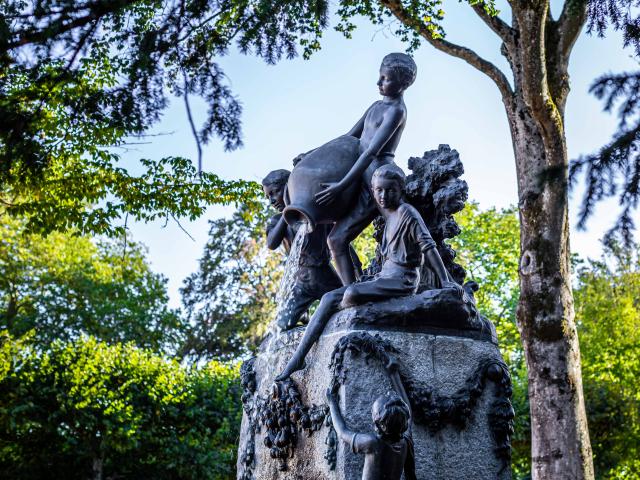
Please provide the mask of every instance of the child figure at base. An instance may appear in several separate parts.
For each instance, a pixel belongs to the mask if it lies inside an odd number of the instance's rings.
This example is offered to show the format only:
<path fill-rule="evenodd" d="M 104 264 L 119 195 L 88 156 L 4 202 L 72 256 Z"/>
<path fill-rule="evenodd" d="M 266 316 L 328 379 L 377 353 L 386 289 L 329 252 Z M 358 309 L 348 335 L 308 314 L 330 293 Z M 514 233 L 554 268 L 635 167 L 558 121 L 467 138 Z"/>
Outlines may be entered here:
<path fill-rule="evenodd" d="M 361 453 L 365 455 L 365 460 L 361 480 L 400 480 L 403 472 L 406 480 L 416 480 L 415 469 L 415 460 L 411 435 L 411 411 L 406 393 L 399 377 L 396 363 L 391 363 L 385 368 L 396 393 L 379 396 L 372 405 L 372 418 L 374 425 L 374 433 L 366 433 L 354 432 L 347 428 L 339 408 L 336 394 L 329 389 L 327 393 L 327 398 L 333 425 L 339 438 L 350 445 L 351 450 L 355 453 Z"/>
<path fill-rule="evenodd" d="M 371 279 L 340 288 L 323 295 L 317 310 L 312 317 L 301 341 L 282 373 L 276 377 L 276 381 L 286 380 L 293 372 L 304 369 L 304 359 L 311 348 L 319 338 L 332 315 L 340 308 L 414 294 L 420 282 L 419 269 L 424 259 L 437 276 L 441 288 L 454 288 L 462 294 L 462 289 L 449 275 L 436 248 L 436 243 L 432 238 L 421 216 L 413 206 L 403 201 L 405 177 L 401 169 L 394 164 L 388 164 L 377 168 L 372 177 L 373 196 L 386 223 L 381 246 L 381 250 L 384 261 L 381 271 Z"/>

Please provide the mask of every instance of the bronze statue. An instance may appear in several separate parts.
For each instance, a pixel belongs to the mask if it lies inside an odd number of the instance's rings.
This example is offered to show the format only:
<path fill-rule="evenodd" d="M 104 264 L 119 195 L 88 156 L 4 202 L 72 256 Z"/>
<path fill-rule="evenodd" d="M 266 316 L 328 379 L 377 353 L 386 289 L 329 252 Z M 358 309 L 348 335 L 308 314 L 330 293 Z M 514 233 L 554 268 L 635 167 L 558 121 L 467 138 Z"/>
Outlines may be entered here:
<path fill-rule="evenodd" d="M 412 418 L 410 404 L 397 370 L 397 364 L 392 361 L 386 367 L 386 372 L 396 393 L 379 396 L 372 405 L 372 418 L 374 425 L 374 433 L 354 432 L 348 429 L 338 406 L 336 393 L 329 389 L 327 391 L 327 398 L 333 425 L 339 438 L 350 445 L 351 450 L 355 453 L 361 453 L 365 455 L 365 460 L 362 475 L 362 480 L 400 480 L 403 472 L 406 480 L 416 480 L 415 465 L 411 427 Z"/>
<path fill-rule="evenodd" d="M 276 321 L 279 327 L 284 330 L 293 328 L 297 325 L 312 303 L 324 294 L 341 286 L 340 280 L 330 263 L 330 255 L 326 241 L 331 225 L 321 225 L 306 235 L 302 245 L 299 263 L 293 287 L 284 309 L 279 309 L 279 315 Z M 273 251 L 282 244 L 288 254 L 292 242 L 301 224 L 288 225 L 283 218 L 282 213 L 272 216 L 267 228 L 267 247 Z M 290 171 L 282 169 L 270 172 L 262 181 L 263 191 L 273 207 L 280 212 L 285 208 L 285 190 Z"/>
<path fill-rule="evenodd" d="M 419 269 L 424 259 L 435 274 L 441 288 L 455 288 L 462 298 L 462 287 L 452 280 L 444 265 L 431 236 L 421 217 L 414 207 L 403 201 L 405 177 L 401 169 L 394 164 L 389 164 L 378 168 L 373 175 L 372 182 L 373 195 L 385 222 L 382 245 L 382 253 L 384 260 L 381 271 L 371 278 L 324 294 L 316 311 L 312 317 L 303 337 L 292 357 L 281 374 L 276 377 L 276 381 L 286 380 L 293 372 L 304 369 L 304 358 L 320 336 L 330 318 L 340 308 L 375 301 L 414 294 L 419 284 Z"/>
<path fill-rule="evenodd" d="M 378 215 L 371 191 L 371 179 L 374 171 L 382 165 L 393 164 L 394 154 L 405 126 L 407 113 L 402 94 L 415 80 L 417 69 L 415 62 L 408 55 L 401 53 L 391 53 L 383 59 L 377 84 L 383 99 L 372 104 L 357 123 L 347 134 L 317 149 L 297 157 L 298 164 L 294 170 L 290 187 L 293 205 L 287 207 L 284 214 L 287 219 L 300 217 L 291 211 L 297 211 L 313 225 L 319 220 L 313 218 L 312 211 L 325 209 L 319 221 L 335 224 L 328 237 L 328 243 L 340 278 L 344 286 L 355 283 L 357 271 L 349 248 L 350 244 L 372 221 Z M 308 205 L 307 209 L 298 205 L 297 195 L 306 197 L 310 191 L 316 192 L 319 187 L 324 189 L 314 194 L 316 202 L 303 201 Z M 317 180 L 323 176 L 322 184 Z"/>

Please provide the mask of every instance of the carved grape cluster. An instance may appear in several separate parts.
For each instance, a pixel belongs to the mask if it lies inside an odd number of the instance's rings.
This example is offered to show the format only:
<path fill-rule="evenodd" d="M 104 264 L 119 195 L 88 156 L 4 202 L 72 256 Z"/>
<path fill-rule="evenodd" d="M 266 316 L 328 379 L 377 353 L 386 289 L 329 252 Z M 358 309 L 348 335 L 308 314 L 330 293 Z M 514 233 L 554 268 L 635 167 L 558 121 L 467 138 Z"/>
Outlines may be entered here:
<path fill-rule="evenodd" d="M 258 412 L 260 422 L 266 429 L 264 440 L 264 445 L 269 448 L 271 457 L 280 460 L 280 470 L 284 472 L 287 468 L 286 459 L 292 456 L 297 442 L 299 431 L 304 431 L 309 435 L 321 428 L 328 412 L 326 406 L 315 406 L 307 407 L 302 403 L 299 391 L 292 379 L 273 384 L 271 392 L 268 398 L 261 401 Z"/>

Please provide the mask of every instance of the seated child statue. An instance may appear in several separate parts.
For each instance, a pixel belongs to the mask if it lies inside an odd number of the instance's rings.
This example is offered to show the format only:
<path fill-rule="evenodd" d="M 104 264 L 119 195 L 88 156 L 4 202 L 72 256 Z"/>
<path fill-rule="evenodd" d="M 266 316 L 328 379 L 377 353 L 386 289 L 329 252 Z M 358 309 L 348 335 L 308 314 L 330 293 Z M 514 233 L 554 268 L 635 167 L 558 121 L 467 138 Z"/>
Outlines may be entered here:
<path fill-rule="evenodd" d="M 386 370 L 396 393 L 379 396 L 372 405 L 372 418 L 374 425 L 374 433 L 363 433 L 350 431 L 347 427 L 340 411 L 335 393 L 327 389 L 327 398 L 333 425 L 339 438 L 350 445 L 351 450 L 355 453 L 363 453 L 365 458 L 361 480 L 400 480 L 403 473 L 405 480 L 416 480 L 415 467 L 415 459 L 411 434 L 411 411 L 410 404 L 394 363 L 390 362 Z"/>
<path fill-rule="evenodd" d="M 310 322 L 300 343 L 284 370 L 275 380 L 280 381 L 286 379 L 294 372 L 304 368 L 304 358 L 320 336 L 330 318 L 339 308 L 415 294 L 420 281 L 419 272 L 424 258 L 429 266 L 435 273 L 441 288 L 449 287 L 457 289 L 462 297 L 462 289 L 449 275 L 436 248 L 436 245 L 420 215 L 414 207 L 403 201 L 405 176 L 401 169 L 394 164 L 388 164 L 377 168 L 372 177 L 372 187 L 374 198 L 382 215 L 386 221 L 381 246 L 381 252 L 384 259 L 381 271 L 372 278 L 337 289 L 323 295 L 320 303 Z"/>
<path fill-rule="evenodd" d="M 340 287 L 341 283 L 334 269 L 330 264 L 330 253 L 328 249 L 326 239 L 331 225 L 319 225 L 316 229 L 305 237 L 301 250 L 299 264 L 291 294 L 287 300 L 288 304 L 282 308 L 276 321 L 279 327 L 284 330 L 294 328 L 314 301 L 319 299 L 327 292 Z M 274 250 L 283 245 L 287 254 L 296 235 L 298 226 L 288 226 L 281 213 L 272 217 L 267 227 L 267 245 L 269 249 Z M 284 199 L 286 185 L 290 172 L 282 169 L 270 172 L 262 181 L 263 191 L 273 207 L 280 212 L 286 207 Z"/>

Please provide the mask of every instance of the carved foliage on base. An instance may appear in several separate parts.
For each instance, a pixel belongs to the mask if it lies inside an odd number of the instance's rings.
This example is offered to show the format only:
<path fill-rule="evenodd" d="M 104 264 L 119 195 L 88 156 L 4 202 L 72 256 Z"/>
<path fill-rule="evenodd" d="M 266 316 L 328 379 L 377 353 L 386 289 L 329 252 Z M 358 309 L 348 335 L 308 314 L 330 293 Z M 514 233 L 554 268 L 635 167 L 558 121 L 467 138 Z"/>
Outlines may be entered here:
<path fill-rule="evenodd" d="M 255 435 L 257 426 L 255 416 L 255 401 L 254 397 L 256 388 L 256 377 L 254 369 L 255 357 L 243 363 L 240 370 L 240 376 L 243 393 L 241 397 L 244 409 L 248 419 L 248 434 L 246 443 L 240 457 L 240 464 L 239 480 L 253 480 L 253 468 L 255 464 Z"/>
<path fill-rule="evenodd" d="M 297 441 L 299 431 L 304 430 L 309 435 L 321 428 L 327 413 L 326 407 L 313 405 L 307 408 L 302 402 L 299 391 L 292 379 L 283 382 L 279 382 L 272 385 L 271 395 L 261 401 L 259 411 L 260 424 L 266 428 L 264 443 L 270 450 L 271 457 L 280 461 L 280 469 L 283 471 L 287 469 L 286 459 L 293 456 Z"/>
<path fill-rule="evenodd" d="M 415 422 L 426 426 L 432 434 L 449 425 L 463 430 L 471 418 L 475 407 L 489 380 L 495 384 L 495 399 L 491 405 L 488 418 L 495 446 L 495 455 L 504 463 L 501 471 L 509 465 L 511 454 L 510 436 L 513 432 L 514 411 L 510 402 L 512 392 L 510 375 L 505 364 L 501 361 L 492 358 L 481 361 L 471 376 L 465 381 L 465 385 L 451 396 L 440 395 L 429 386 L 423 386 L 408 377 L 401 367 L 400 374 L 412 407 Z M 398 350 L 377 334 L 373 336 L 365 332 L 355 332 L 340 338 L 334 349 L 330 365 L 332 372 L 332 389 L 336 389 L 345 382 L 347 371 L 344 365 L 346 351 L 367 361 L 373 359 L 384 365 L 395 359 Z"/>
<path fill-rule="evenodd" d="M 324 458 L 327 462 L 331 471 L 333 471 L 336 469 L 337 461 L 337 451 L 338 439 L 337 434 L 333 426 L 331 419 L 331 415 L 327 413 L 325 420 L 325 424 L 328 428 L 327 436 L 325 440 L 325 444 L 327 445 L 327 449 L 324 455 Z"/>
<path fill-rule="evenodd" d="M 403 381 L 407 386 L 408 395 L 414 409 L 415 422 L 424 425 L 434 434 L 447 425 L 451 425 L 459 429 L 464 429 L 471 418 L 475 407 L 487 384 L 488 379 L 496 385 L 494 402 L 490 405 L 489 416 L 489 425 L 495 445 L 495 455 L 504 463 L 501 471 L 508 466 L 511 458 L 510 437 L 513 433 L 513 426 L 514 412 L 510 400 L 512 393 L 511 382 L 507 367 L 503 362 L 492 359 L 485 359 L 479 363 L 472 375 L 466 379 L 465 385 L 451 396 L 444 396 L 437 393 L 430 386 L 422 386 L 403 375 Z"/>
<path fill-rule="evenodd" d="M 290 379 L 273 384 L 269 393 L 263 397 L 255 394 L 256 383 L 253 359 L 243 363 L 241 370 L 241 381 L 244 391 L 242 398 L 243 404 L 249 423 L 249 437 L 241 457 L 241 463 L 245 467 L 240 477 L 243 480 L 251 480 L 253 476 L 255 434 L 265 428 L 264 444 L 270 451 L 271 457 L 280 461 L 279 467 L 281 471 L 287 470 L 287 459 L 293 457 L 299 434 L 302 430 L 310 435 L 321 428 L 328 414 L 328 407 L 324 405 L 320 406 L 314 405 L 308 407 L 303 404 L 300 393 L 294 381 Z"/>

